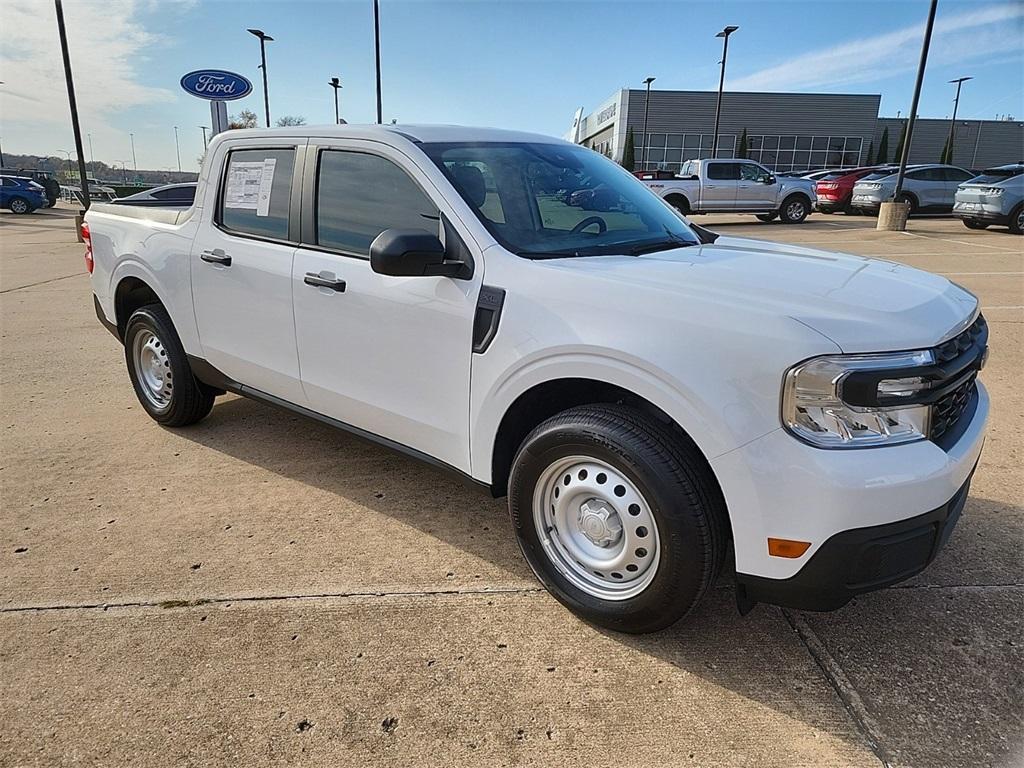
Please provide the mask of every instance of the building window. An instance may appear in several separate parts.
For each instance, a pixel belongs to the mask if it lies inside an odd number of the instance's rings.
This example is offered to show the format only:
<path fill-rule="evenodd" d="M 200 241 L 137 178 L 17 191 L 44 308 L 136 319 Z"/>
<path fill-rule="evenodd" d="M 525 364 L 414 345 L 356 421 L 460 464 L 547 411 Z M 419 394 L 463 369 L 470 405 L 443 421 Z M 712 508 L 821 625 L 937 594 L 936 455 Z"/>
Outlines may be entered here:
<path fill-rule="evenodd" d="M 807 170 L 826 167 L 849 167 L 859 165 L 863 141 L 860 137 L 808 136 L 784 136 L 756 135 L 748 137 L 747 157 L 758 162 L 775 171 Z"/>
<path fill-rule="evenodd" d="M 679 172 L 686 161 L 711 158 L 714 141 L 714 134 L 676 134 L 650 133 L 645 147 L 645 138 L 641 132 L 637 136 L 635 152 L 637 170 L 667 170 Z M 737 138 L 735 134 L 719 134 L 718 158 L 734 158 Z M 644 162 L 646 148 L 646 165 Z"/>

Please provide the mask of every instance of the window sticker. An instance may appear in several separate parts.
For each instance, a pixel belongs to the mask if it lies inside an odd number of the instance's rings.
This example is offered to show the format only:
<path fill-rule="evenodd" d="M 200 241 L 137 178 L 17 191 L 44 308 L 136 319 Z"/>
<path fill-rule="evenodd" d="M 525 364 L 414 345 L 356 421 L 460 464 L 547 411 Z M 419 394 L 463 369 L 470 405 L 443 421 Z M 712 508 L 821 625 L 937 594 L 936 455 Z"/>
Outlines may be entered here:
<path fill-rule="evenodd" d="M 271 193 L 277 158 L 270 158 L 262 161 L 250 162 L 234 162 L 230 164 L 224 199 L 224 208 L 255 210 L 257 216 L 264 217 L 269 215 Z"/>

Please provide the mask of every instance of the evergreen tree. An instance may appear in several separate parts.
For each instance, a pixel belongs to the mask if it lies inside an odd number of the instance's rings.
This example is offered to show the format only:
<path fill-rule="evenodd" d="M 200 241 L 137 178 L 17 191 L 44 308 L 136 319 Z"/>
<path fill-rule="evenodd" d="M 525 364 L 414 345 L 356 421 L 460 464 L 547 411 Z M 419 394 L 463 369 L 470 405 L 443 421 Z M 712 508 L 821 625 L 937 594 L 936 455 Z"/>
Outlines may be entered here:
<path fill-rule="evenodd" d="M 897 163 L 901 162 L 905 141 L 906 143 L 908 121 L 904 121 L 902 127 L 899 139 L 893 159 L 893 162 Z"/>
<path fill-rule="evenodd" d="M 869 166 L 876 164 L 873 157 L 874 151 L 873 139 L 869 144 L 865 164 Z"/>
<path fill-rule="evenodd" d="M 627 170 L 631 172 L 635 171 L 635 145 L 633 129 L 629 127 L 625 140 L 621 164 Z"/>
<path fill-rule="evenodd" d="M 888 160 L 888 155 L 889 135 L 888 128 L 886 126 L 881 137 L 877 155 L 874 161 L 878 164 L 885 164 Z"/>
<path fill-rule="evenodd" d="M 736 157 L 742 159 L 747 158 L 748 146 L 747 130 L 745 127 L 742 131 L 736 153 Z"/>

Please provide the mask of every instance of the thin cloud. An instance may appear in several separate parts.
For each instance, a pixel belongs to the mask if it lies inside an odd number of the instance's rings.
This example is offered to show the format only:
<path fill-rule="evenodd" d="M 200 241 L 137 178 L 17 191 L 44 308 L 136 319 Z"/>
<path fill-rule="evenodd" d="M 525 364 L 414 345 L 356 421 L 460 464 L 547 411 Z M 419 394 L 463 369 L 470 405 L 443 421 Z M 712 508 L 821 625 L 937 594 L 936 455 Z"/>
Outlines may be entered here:
<path fill-rule="evenodd" d="M 924 30 L 924 22 L 902 29 L 833 46 L 801 55 L 760 71 L 732 80 L 729 84 L 730 90 L 794 90 L 843 86 L 876 81 L 899 73 L 916 69 Z M 1019 52 L 1024 29 L 1024 4 L 1010 3 L 988 6 L 956 15 L 938 18 L 935 23 L 929 65 L 944 65 L 982 58 L 990 59 L 993 55 L 1010 51 Z"/>

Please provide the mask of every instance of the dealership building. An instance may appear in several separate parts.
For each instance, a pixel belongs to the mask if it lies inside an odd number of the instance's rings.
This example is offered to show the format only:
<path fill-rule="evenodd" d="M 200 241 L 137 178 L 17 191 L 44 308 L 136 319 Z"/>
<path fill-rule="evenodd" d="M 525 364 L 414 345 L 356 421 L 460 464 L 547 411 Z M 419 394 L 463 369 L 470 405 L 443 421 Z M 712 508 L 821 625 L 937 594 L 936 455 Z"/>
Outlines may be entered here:
<path fill-rule="evenodd" d="M 893 160 L 905 119 L 879 117 L 880 94 L 870 94 L 724 92 L 722 99 L 718 157 L 734 157 L 744 130 L 747 137 L 747 157 L 778 171 L 867 164 L 870 150 L 876 159 L 884 131 L 888 130 L 888 161 Z M 651 90 L 649 105 L 645 89 L 621 89 L 586 117 L 579 111 L 568 138 L 621 162 L 628 132 L 633 131 L 635 170 L 669 169 L 678 171 L 685 160 L 711 157 L 717 92 Z M 957 120 L 952 163 L 969 168 L 980 168 L 1024 160 L 1024 122 L 1013 120 Z M 910 163 L 938 162 L 949 133 L 949 119 L 917 119 L 910 154 Z M 647 113 L 647 135 L 644 131 L 645 109 Z"/>

